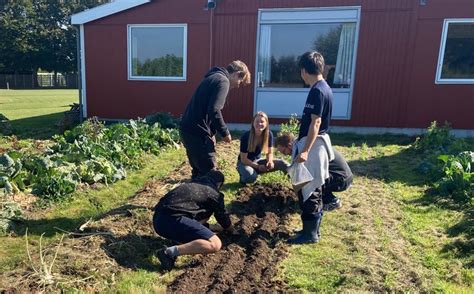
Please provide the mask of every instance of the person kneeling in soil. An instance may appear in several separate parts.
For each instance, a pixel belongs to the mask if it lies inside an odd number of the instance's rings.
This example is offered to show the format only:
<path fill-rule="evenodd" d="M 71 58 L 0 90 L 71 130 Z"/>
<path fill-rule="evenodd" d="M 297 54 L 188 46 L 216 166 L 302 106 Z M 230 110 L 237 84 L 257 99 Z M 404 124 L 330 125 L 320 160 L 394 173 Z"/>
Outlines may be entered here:
<path fill-rule="evenodd" d="M 221 246 L 221 241 L 213 231 L 224 231 L 233 232 L 233 227 L 228 213 L 226 212 L 224 204 L 224 195 L 218 191 L 222 186 L 224 182 L 224 175 L 219 171 L 212 170 L 202 177 L 196 179 L 191 182 L 182 184 L 169 192 L 163 197 L 155 207 L 155 212 L 153 218 L 153 225 L 155 230 L 160 236 L 173 241 L 179 245 L 172 246 L 159 250 L 157 254 L 163 269 L 168 270 L 174 267 L 177 256 L 182 255 L 207 254 L 214 253 L 220 250 Z M 213 213 L 219 225 L 208 225 L 207 222 Z"/>
<path fill-rule="evenodd" d="M 329 162 L 329 176 L 322 188 L 323 192 L 322 201 L 323 199 L 323 210 L 330 211 L 342 207 L 342 201 L 333 194 L 333 192 L 341 192 L 347 190 L 353 182 L 353 174 L 345 158 L 338 151 L 333 148 L 334 156 L 335 156 L 333 160 Z M 291 155 L 295 138 L 295 136 L 291 133 L 281 133 L 275 140 L 275 145 L 280 153 L 287 155 Z"/>
<path fill-rule="evenodd" d="M 240 152 L 237 163 L 237 168 L 240 178 L 240 183 L 244 184 L 253 183 L 257 180 L 258 174 L 279 170 L 286 173 L 287 169 L 289 165 L 286 161 L 278 159 L 273 159 L 273 135 L 269 128 L 269 123 L 268 116 L 263 112 L 259 112 L 252 118 L 251 130 L 243 134 L 240 140 Z M 266 154 L 266 159 L 259 159 L 263 150 Z"/>

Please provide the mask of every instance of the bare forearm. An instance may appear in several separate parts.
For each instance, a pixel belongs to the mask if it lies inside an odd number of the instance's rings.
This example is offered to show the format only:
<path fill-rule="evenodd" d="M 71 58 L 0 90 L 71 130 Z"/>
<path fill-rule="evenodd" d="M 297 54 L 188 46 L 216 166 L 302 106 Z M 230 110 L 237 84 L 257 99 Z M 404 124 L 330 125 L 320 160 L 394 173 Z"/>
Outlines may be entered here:
<path fill-rule="evenodd" d="M 271 152 L 268 152 L 266 158 L 268 163 L 269 162 L 273 161 L 273 152 L 269 151 Z"/>
<path fill-rule="evenodd" d="M 309 151 L 313 145 L 316 140 L 317 136 L 319 132 L 320 124 L 319 119 L 315 119 L 317 120 L 313 120 L 309 128 L 308 134 L 306 139 L 304 147 L 302 151 L 303 152 L 309 152 Z"/>

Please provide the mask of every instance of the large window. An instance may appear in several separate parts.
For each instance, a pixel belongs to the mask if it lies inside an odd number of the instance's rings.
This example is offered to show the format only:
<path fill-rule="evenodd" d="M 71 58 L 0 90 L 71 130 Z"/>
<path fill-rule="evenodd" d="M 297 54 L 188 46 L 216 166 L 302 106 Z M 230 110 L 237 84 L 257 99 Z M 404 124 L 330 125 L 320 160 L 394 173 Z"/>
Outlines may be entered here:
<path fill-rule="evenodd" d="M 129 79 L 140 80 L 169 80 L 174 81 L 186 79 L 186 51 L 187 29 L 187 25 L 129 25 L 128 30 L 128 73 Z"/>
<path fill-rule="evenodd" d="M 306 51 L 313 50 L 321 52 L 325 59 L 326 66 L 324 74 L 329 85 L 333 88 L 349 88 L 351 84 L 356 32 L 356 22 L 342 23 L 333 22 L 329 23 L 279 24 L 260 25 L 260 39 L 258 73 L 258 87 L 288 88 L 300 88 L 304 87 L 297 64 L 299 56 Z"/>
<path fill-rule="evenodd" d="M 463 83 L 474 83 L 474 19 L 458 19 L 454 20 L 445 20 L 443 30 L 436 80 L 437 83 L 448 83 L 452 84 Z"/>

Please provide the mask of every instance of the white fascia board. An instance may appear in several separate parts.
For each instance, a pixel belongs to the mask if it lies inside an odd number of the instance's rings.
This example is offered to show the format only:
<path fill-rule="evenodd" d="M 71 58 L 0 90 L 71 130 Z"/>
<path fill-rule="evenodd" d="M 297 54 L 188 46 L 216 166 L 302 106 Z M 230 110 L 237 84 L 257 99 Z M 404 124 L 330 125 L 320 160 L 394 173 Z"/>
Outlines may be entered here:
<path fill-rule="evenodd" d="M 116 0 L 116 1 L 98 6 L 84 11 L 71 16 L 71 24 L 75 25 L 79 25 L 87 23 L 110 15 L 132 8 L 144 4 L 148 3 L 152 0 Z"/>

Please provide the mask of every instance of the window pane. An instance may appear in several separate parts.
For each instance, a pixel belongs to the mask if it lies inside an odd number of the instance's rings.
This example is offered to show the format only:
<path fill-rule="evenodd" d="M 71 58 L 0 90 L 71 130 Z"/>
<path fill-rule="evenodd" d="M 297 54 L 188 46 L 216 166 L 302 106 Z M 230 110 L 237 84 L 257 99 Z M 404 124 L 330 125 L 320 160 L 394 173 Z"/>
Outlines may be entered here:
<path fill-rule="evenodd" d="M 446 41 L 441 78 L 444 79 L 474 79 L 474 23 L 449 23 L 448 32 Z"/>
<path fill-rule="evenodd" d="M 297 64 L 297 60 L 302 53 L 311 50 L 316 50 L 322 53 L 326 61 L 325 76 L 331 87 L 336 88 L 350 88 L 352 71 L 352 62 L 354 57 L 355 37 L 356 23 L 331 23 L 329 24 L 287 24 L 261 25 L 260 33 L 258 75 L 259 83 L 259 87 L 269 87 L 300 88 L 304 87 Z"/>
<path fill-rule="evenodd" d="M 184 31 L 183 27 L 140 27 L 131 29 L 132 72 L 132 76 L 174 77 L 183 77 L 183 59 Z"/>

